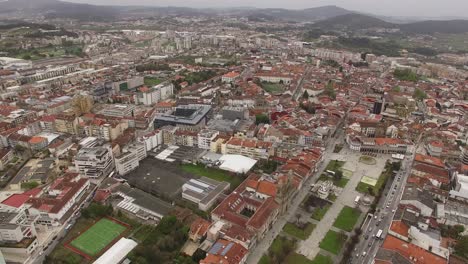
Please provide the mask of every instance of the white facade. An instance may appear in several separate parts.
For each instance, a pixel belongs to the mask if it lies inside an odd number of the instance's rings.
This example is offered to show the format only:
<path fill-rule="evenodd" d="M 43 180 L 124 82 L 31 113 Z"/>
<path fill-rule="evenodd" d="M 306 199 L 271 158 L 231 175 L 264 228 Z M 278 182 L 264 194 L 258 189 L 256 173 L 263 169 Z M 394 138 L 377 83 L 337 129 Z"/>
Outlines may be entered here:
<path fill-rule="evenodd" d="M 75 166 L 80 175 L 86 177 L 93 178 L 97 178 L 103 176 L 107 176 L 111 172 L 114 167 L 112 152 L 110 149 L 103 147 L 97 147 L 93 148 L 82 148 L 78 153 L 75 158 Z"/>
<path fill-rule="evenodd" d="M 211 144 L 212 140 L 217 137 L 219 133 L 218 131 L 205 129 L 206 130 L 201 130 L 198 134 L 198 148 L 203 149 L 210 149 Z"/>
<path fill-rule="evenodd" d="M 163 83 L 165 84 L 160 84 L 150 88 L 146 91 L 142 92 L 138 92 L 135 96 L 135 103 L 140 104 L 148 105 L 152 105 L 169 98 L 173 95 L 173 91 L 174 85 L 171 83 Z"/>
<path fill-rule="evenodd" d="M 151 133 L 139 138 L 139 141 L 143 143 L 144 143 L 145 147 L 146 147 L 146 151 L 150 151 L 159 146 L 162 144 L 163 144 L 163 134 L 161 130 L 156 130 Z"/>
<path fill-rule="evenodd" d="M 119 175 L 124 175 L 132 171 L 138 167 L 139 165 L 139 161 L 135 152 L 126 152 L 116 157 L 115 158 L 115 164 L 116 170 Z"/>

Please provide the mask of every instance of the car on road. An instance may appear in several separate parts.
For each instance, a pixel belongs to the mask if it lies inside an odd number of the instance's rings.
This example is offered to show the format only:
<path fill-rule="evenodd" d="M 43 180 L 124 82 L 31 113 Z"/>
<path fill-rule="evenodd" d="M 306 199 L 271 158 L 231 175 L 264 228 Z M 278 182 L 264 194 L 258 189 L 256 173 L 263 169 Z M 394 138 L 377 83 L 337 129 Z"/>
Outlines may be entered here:
<path fill-rule="evenodd" d="M 371 247 L 372 245 L 372 243 L 368 243 L 368 247 Z"/>
<path fill-rule="evenodd" d="M 371 232 L 372 231 L 372 227 L 369 227 L 368 232 Z"/>
<path fill-rule="evenodd" d="M 362 254 L 362 256 L 366 256 L 366 252 L 365 250 Z"/>
<path fill-rule="evenodd" d="M 369 237 L 369 235 L 366 235 L 365 238 L 366 241 Z"/>

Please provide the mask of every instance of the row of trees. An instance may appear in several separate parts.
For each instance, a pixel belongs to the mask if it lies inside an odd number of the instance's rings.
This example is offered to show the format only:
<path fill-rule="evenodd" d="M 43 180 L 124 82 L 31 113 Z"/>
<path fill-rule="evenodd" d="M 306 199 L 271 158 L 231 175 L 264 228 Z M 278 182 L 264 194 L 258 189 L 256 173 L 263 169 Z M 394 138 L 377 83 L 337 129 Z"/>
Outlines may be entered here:
<path fill-rule="evenodd" d="M 359 242 L 362 231 L 360 228 L 356 228 L 354 231 L 353 235 L 352 235 L 350 240 L 345 244 L 345 249 L 340 263 L 343 264 L 344 264 L 348 263 L 352 256 L 352 253 L 354 249 Z M 340 236 L 339 237 L 345 236 L 347 235 L 342 232 L 340 232 Z"/>

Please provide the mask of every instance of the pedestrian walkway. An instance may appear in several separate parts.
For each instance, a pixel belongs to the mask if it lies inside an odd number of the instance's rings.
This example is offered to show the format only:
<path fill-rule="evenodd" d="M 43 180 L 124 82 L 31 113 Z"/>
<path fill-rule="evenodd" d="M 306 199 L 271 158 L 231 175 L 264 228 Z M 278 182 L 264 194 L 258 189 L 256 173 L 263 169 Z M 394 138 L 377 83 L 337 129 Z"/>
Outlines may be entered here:
<path fill-rule="evenodd" d="M 348 157 L 348 162 L 352 164 L 346 164 L 346 168 L 350 169 L 350 168 L 354 167 L 353 175 L 343 190 L 341 194 L 333 204 L 325 215 L 323 219 L 319 222 L 314 230 L 307 240 L 302 241 L 298 248 L 297 252 L 313 260 L 320 251 L 319 244 L 330 229 L 334 230 L 333 224 L 344 206 L 354 207 L 354 200 L 357 194 L 355 190 L 360 181 L 362 176 L 366 173 L 366 168 L 357 162 L 359 155 L 356 155 L 356 158 L 352 157 Z M 335 158 L 333 154 L 331 159 Z"/>

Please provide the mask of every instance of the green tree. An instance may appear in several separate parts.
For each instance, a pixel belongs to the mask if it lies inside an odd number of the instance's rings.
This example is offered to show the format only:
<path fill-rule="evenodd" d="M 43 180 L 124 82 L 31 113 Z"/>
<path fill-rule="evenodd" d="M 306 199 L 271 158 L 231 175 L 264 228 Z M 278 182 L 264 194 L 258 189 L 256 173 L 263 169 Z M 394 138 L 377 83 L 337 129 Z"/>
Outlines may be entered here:
<path fill-rule="evenodd" d="M 336 99 L 336 95 L 334 87 L 334 85 L 333 81 L 329 80 L 325 88 L 324 94 L 334 99 Z"/>
<path fill-rule="evenodd" d="M 411 70 L 409 69 L 395 69 L 393 75 L 398 79 L 404 81 L 409 81 L 416 82 L 419 80 L 419 76 Z"/>
<path fill-rule="evenodd" d="M 395 92 L 400 92 L 401 90 L 400 86 L 396 86 L 391 90 Z"/>
<path fill-rule="evenodd" d="M 427 98 L 427 97 L 426 93 L 422 90 L 418 88 L 416 88 L 413 94 L 413 98 L 419 101 L 421 101 L 426 98 Z"/>
<path fill-rule="evenodd" d="M 455 246 L 455 254 L 464 258 L 468 258 L 468 236 L 464 236 L 460 238 Z"/>
<path fill-rule="evenodd" d="M 28 54 L 25 55 L 24 56 L 23 54 L 22 59 L 27 60 L 31 60 L 31 56 Z"/>
<path fill-rule="evenodd" d="M 342 179 L 343 177 L 343 172 L 341 170 L 337 170 L 333 176 L 336 182 L 337 181 L 338 181 Z"/>
<path fill-rule="evenodd" d="M 258 114 L 257 116 L 256 114 L 255 121 L 257 125 L 260 124 L 269 124 L 270 122 L 270 121 L 269 117 L 265 114 Z"/>

